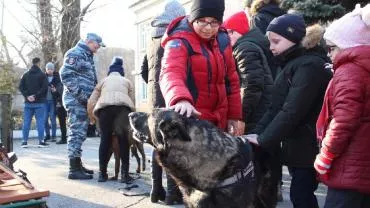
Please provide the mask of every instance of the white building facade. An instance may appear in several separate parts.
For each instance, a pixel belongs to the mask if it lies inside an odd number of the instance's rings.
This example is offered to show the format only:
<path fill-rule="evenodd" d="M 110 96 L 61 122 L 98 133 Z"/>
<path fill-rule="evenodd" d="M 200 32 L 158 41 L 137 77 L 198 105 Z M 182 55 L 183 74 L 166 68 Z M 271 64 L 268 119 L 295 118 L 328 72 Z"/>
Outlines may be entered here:
<path fill-rule="evenodd" d="M 145 111 L 147 102 L 147 88 L 146 84 L 142 79 L 140 75 L 142 62 L 145 55 L 147 46 L 150 40 L 150 34 L 151 28 L 150 23 L 153 17 L 158 14 L 159 9 L 162 8 L 166 0 L 134 0 L 129 8 L 134 12 L 136 18 L 135 22 L 136 26 L 136 35 L 137 33 L 135 60 L 135 72 L 134 70 L 135 78 L 136 107 L 138 111 Z M 224 18 L 229 16 L 234 13 L 243 9 L 242 4 L 243 0 L 225 0 L 225 13 Z M 177 0 L 183 4 L 186 10 L 188 15 L 190 10 L 192 0 Z"/>

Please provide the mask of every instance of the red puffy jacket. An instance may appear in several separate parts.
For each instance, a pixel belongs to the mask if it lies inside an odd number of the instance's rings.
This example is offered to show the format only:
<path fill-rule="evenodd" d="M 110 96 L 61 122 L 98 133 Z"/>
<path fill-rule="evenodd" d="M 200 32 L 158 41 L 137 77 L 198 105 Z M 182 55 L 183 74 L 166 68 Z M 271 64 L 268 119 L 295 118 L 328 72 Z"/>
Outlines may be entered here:
<path fill-rule="evenodd" d="M 370 46 L 359 46 L 352 48 L 346 49 L 338 54 L 334 62 L 334 76 L 328 87 L 323 108 L 318 121 L 318 132 L 321 128 L 327 131 L 317 133 L 324 136 L 322 141 L 323 147 L 336 156 L 333 161 L 328 177 L 320 177 L 321 181 L 332 188 L 348 189 L 370 194 Z"/>
<path fill-rule="evenodd" d="M 162 40 L 162 45 L 165 49 L 162 61 L 162 67 L 160 77 L 160 86 L 167 106 L 175 105 L 179 100 L 186 100 L 193 104 L 197 110 L 203 114 L 199 118 L 210 121 L 222 129 L 226 129 L 228 119 L 241 119 L 241 102 L 239 80 L 234 60 L 232 56 L 232 49 L 230 43 L 224 51 L 225 61 L 221 53 L 216 38 L 209 41 L 201 39 L 194 31 L 186 17 L 181 17 L 174 20 L 168 27 L 165 35 Z M 187 86 L 187 82 L 188 50 L 184 43 L 181 39 L 186 39 L 191 46 L 195 54 L 190 57 L 192 74 L 198 95 L 196 100 L 194 100 Z M 226 72 L 230 83 L 231 93 L 227 96 L 225 84 L 225 78 Z"/>

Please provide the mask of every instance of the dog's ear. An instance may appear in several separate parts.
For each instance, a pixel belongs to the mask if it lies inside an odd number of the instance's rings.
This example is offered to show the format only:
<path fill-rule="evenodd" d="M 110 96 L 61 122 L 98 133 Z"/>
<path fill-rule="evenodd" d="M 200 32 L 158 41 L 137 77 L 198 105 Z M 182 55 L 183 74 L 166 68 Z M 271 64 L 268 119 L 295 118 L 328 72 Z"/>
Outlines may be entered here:
<path fill-rule="evenodd" d="M 164 119 L 159 122 L 158 127 L 162 136 L 164 140 L 171 138 L 176 138 L 180 139 L 184 141 L 191 141 L 191 139 L 188 134 L 185 126 L 181 124 L 170 119 Z"/>

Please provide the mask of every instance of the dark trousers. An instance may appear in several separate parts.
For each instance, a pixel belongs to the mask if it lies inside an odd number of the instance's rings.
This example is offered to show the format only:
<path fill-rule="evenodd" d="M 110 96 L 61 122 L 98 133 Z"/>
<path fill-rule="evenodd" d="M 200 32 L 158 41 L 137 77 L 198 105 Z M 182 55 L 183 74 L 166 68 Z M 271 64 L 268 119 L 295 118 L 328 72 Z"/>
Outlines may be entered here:
<path fill-rule="evenodd" d="M 328 190 L 324 208 L 370 208 L 370 194 L 359 193 L 359 192 L 351 190 L 338 189 L 328 188 Z"/>
<path fill-rule="evenodd" d="M 288 167 L 289 172 L 292 178 L 291 182 L 290 193 L 290 199 L 293 204 L 294 208 L 319 208 L 318 204 L 317 199 L 313 192 L 318 188 L 318 183 L 316 179 L 316 171 L 312 168 L 306 168 Z"/>
<path fill-rule="evenodd" d="M 57 115 L 59 122 L 61 133 L 61 138 L 62 140 L 66 140 L 67 129 L 66 126 L 66 121 L 67 113 L 65 109 L 63 108 L 65 107 L 57 107 Z"/>
<path fill-rule="evenodd" d="M 129 163 L 129 143 L 128 138 L 129 130 L 129 124 L 128 115 L 131 111 L 128 107 L 122 106 L 109 106 L 99 110 L 98 114 L 100 130 L 101 130 L 101 140 L 99 148 L 99 159 L 100 171 L 105 172 L 107 168 L 107 164 L 108 152 L 111 147 L 112 139 L 112 133 L 114 132 L 117 137 L 119 142 L 120 154 L 122 167 L 121 171 L 128 173 Z"/>

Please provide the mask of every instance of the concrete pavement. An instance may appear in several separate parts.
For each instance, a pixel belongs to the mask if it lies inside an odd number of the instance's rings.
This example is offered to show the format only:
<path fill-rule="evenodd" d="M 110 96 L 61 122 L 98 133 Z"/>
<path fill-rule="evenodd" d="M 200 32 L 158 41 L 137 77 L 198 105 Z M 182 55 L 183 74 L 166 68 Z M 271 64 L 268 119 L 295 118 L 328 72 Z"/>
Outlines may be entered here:
<path fill-rule="evenodd" d="M 120 183 L 116 181 L 109 181 L 105 183 L 97 183 L 98 171 L 98 151 L 100 138 L 88 138 L 83 145 L 83 155 L 82 159 L 86 167 L 94 169 L 94 180 L 79 181 L 71 180 L 67 180 L 68 166 L 66 145 L 57 145 L 53 143 L 47 148 L 39 148 L 35 145 L 38 143 L 36 139 L 29 139 L 29 148 L 20 148 L 21 140 L 14 140 L 14 150 L 18 156 L 18 160 L 15 164 L 15 169 L 21 169 L 27 173 L 30 181 L 38 188 L 50 190 L 51 194 L 47 199 L 47 205 L 51 208 L 99 208 L 112 207 L 123 208 L 127 207 L 144 208 L 150 207 L 159 208 L 169 207 L 162 204 L 152 204 L 148 196 L 150 189 L 150 163 L 147 161 L 147 170 L 141 174 L 141 178 L 133 182 L 139 186 L 131 190 L 130 194 L 140 194 L 140 196 L 126 196 L 121 193 L 120 189 L 125 188 L 125 184 Z M 284 184 L 283 188 L 284 198 L 284 202 L 279 203 L 278 208 L 285 208 L 292 207 L 289 201 L 289 192 L 290 178 L 284 168 Z M 318 200 L 322 208 L 326 191 L 326 187 L 320 186 L 317 192 Z M 136 161 L 132 157 L 130 163 L 130 172 L 134 172 L 136 168 Z M 111 158 L 108 171 L 109 175 L 113 175 L 113 170 L 114 160 Z M 147 160 L 150 160 L 151 147 L 145 146 Z M 171 207 L 184 207 L 180 205 Z"/>

